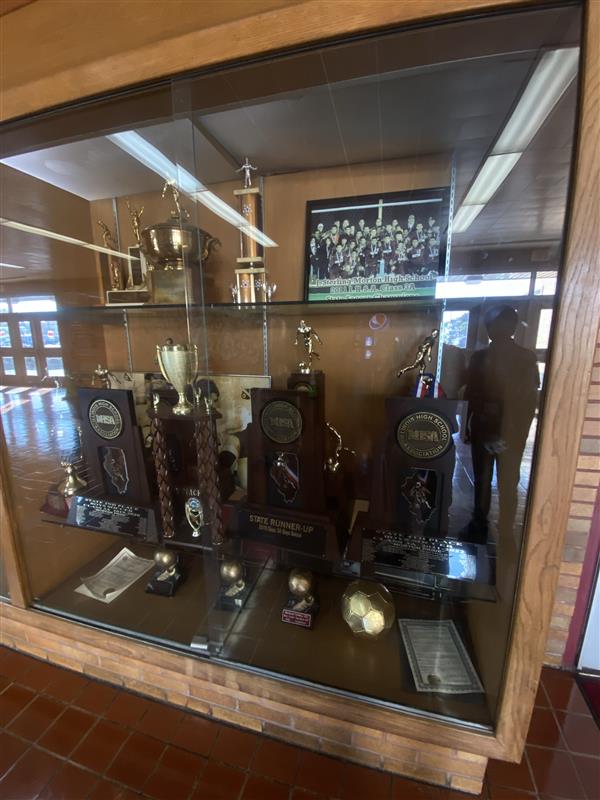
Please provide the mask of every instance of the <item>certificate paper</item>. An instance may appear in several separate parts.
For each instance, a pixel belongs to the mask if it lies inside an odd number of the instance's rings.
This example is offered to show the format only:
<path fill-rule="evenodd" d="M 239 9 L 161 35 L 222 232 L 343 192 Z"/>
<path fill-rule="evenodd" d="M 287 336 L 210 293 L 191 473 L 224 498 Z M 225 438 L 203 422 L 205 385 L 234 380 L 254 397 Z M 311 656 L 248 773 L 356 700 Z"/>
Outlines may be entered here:
<path fill-rule="evenodd" d="M 432 692 L 448 694 L 457 694 L 483 692 L 483 688 L 462 641 L 452 620 L 422 620 L 400 619 L 398 623 L 412 672 L 417 692 Z"/>
<path fill-rule="evenodd" d="M 110 603 L 129 587 L 154 565 L 154 561 L 137 556 L 127 548 L 122 548 L 118 554 L 98 572 L 91 576 L 82 578 L 82 583 L 75 591 L 89 597 L 105 603 Z"/>

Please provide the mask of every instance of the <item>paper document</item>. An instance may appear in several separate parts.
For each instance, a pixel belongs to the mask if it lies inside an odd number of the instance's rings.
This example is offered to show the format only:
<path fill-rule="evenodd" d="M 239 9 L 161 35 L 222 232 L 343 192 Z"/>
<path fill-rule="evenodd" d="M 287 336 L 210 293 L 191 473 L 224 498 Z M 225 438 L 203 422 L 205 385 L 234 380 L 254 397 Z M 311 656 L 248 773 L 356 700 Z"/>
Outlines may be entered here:
<path fill-rule="evenodd" d="M 105 603 L 110 603 L 120 595 L 144 574 L 154 566 L 154 561 L 137 556 L 127 548 L 122 548 L 118 554 L 98 572 L 91 576 L 82 578 L 82 583 L 75 591 L 89 597 Z"/>
<path fill-rule="evenodd" d="M 417 691 L 450 694 L 457 694 L 483 692 L 483 688 L 455 625 L 452 620 L 422 620 L 400 619 L 398 622 Z"/>

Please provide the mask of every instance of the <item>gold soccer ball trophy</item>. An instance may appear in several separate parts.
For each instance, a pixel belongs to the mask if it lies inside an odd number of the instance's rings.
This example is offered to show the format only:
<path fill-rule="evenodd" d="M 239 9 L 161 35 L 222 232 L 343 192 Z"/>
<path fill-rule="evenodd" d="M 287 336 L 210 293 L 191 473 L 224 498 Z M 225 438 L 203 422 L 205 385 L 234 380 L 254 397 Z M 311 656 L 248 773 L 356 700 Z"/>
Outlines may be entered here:
<path fill-rule="evenodd" d="M 392 627 L 396 616 L 394 601 L 391 594 L 387 588 L 381 584 L 373 582 L 357 580 L 351 583 L 347 588 L 342 597 L 342 617 L 355 635 L 363 637 L 376 638 Z"/>

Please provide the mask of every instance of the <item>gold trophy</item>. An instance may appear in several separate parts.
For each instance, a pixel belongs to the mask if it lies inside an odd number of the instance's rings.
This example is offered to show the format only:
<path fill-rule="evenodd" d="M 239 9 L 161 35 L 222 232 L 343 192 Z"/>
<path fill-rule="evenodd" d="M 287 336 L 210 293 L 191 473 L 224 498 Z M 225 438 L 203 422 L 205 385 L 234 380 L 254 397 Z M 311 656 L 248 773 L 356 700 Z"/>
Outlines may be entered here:
<path fill-rule="evenodd" d="M 187 399 L 185 395 L 186 387 L 195 380 L 198 370 L 198 353 L 196 345 L 175 345 L 169 338 L 165 344 L 156 346 L 158 362 L 162 373 L 165 378 L 179 394 L 178 403 L 173 407 L 172 412 L 177 415 L 190 415 L 194 407 Z"/>

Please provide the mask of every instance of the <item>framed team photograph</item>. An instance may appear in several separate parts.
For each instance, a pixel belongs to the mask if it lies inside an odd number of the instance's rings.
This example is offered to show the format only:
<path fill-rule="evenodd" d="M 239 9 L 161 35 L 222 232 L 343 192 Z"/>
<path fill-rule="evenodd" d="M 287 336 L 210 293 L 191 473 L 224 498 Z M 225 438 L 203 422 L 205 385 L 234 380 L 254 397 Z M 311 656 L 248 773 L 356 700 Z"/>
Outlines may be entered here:
<path fill-rule="evenodd" d="M 411 298 L 434 298 L 437 276 L 444 272 L 449 210 L 449 187 L 438 188 L 308 202 L 306 226 L 305 297 L 308 302 L 347 301 Z"/>

